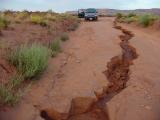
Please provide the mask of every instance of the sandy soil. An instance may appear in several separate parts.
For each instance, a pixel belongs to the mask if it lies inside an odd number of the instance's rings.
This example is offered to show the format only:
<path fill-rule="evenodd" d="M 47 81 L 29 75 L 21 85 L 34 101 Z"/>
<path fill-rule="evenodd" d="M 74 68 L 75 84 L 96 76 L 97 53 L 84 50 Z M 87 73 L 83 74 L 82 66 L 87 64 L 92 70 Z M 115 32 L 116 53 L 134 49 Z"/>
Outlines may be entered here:
<path fill-rule="evenodd" d="M 159 90 L 160 80 L 159 82 L 160 74 L 160 65 L 159 60 L 160 62 L 160 56 L 159 52 L 160 48 L 159 37 L 160 33 L 157 31 L 149 29 L 139 27 L 135 26 L 130 26 L 126 24 L 121 24 L 121 26 L 133 32 L 135 35 L 130 41 L 130 43 L 136 48 L 138 55 L 139 53 L 138 59 L 134 60 L 134 65 L 130 68 L 131 70 L 130 80 L 129 81 L 126 89 L 112 99 L 108 104 L 109 113 L 111 118 L 111 120 L 160 120 L 160 115 L 159 117 L 160 109 L 160 104 L 159 106 L 160 98 Z"/>
<path fill-rule="evenodd" d="M 79 97 L 95 97 L 94 92 L 100 89 L 108 84 L 105 76 L 102 72 L 106 70 L 106 66 L 112 57 L 116 56 L 121 54 L 120 41 L 119 37 L 122 33 L 118 30 L 113 27 L 114 18 L 102 18 L 97 22 L 83 22 L 78 30 L 70 34 L 70 40 L 63 44 L 63 52 L 56 58 L 50 60 L 48 69 L 38 82 L 34 84 L 23 98 L 22 102 L 14 108 L 6 108 L 0 112 L 0 120 L 42 120 L 39 115 L 39 109 L 48 108 L 53 108 L 60 112 L 68 112 L 72 98 Z M 152 35 L 142 30 L 138 30 L 137 28 L 125 26 L 121 25 L 125 28 L 133 32 L 136 35 L 130 40 L 130 44 L 136 48 L 138 54 L 139 54 L 138 58 L 134 61 L 134 65 L 131 66 L 130 78 L 128 82 L 127 87 L 120 93 L 113 98 L 107 103 L 110 120 L 159 120 L 160 106 L 160 92 L 159 94 L 160 89 L 159 85 L 160 71 L 159 72 L 160 66 L 160 53 L 159 55 L 160 46 L 157 35 Z"/>
<path fill-rule="evenodd" d="M 22 23 L 16 24 L 18 23 L 14 23 L 14 22 L 9 25 L 8 28 L 1 30 L 2 31 L 2 35 L 0 35 L 0 83 L 5 83 L 15 74 L 16 70 L 15 70 L 13 65 L 6 61 L 6 59 L 10 53 L 10 52 L 16 48 L 21 45 L 34 43 L 34 42 L 43 44 L 47 46 L 49 45 L 51 41 L 52 41 L 57 37 L 61 35 L 65 32 L 66 32 L 70 31 L 68 29 L 73 22 L 74 21 L 69 21 L 65 20 L 67 21 L 59 22 L 49 23 L 49 27 L 41 27 L 43 26 L 33 24 L 28 22 L 22 21 Z"/>

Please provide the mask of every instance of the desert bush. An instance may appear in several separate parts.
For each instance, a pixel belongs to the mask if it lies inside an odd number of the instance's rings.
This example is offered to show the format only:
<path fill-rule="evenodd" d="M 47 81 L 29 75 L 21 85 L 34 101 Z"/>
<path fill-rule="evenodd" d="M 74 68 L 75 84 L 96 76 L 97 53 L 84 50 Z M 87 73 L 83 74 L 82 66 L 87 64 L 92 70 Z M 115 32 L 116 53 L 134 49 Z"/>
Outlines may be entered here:
<path fill-rule="evenodd" d="M 20 86 L 22 83 L 24 79 L 23 76 L 17 75 L 13 75 L 15 76 L 12 76 L 8 83 L 4 84 L 6 85 L 2 84 L 0 86 L 0 105 L 3 104 L 1 105 L 5 104 L 13 106 L 14 105 L 19 101 L 22 94 L 21 93 Z"/>
<path fill-rule="evenodd" d="M 0 16 L 0 29 L 3 29 L 8 27 L 9 21 L 4 17 Z"/>
<path fill-rule="evenodd" d="M 67 33 L 63 33 L 60 37 L 61 40 L 64 41 L 69 40 L 69 37 Z"/>
<path fill-rule="evenodd" d="M 33 16 L 32 14 L 31 18 L 31 22 L 35 24 L 40 24 L 41 20 L 42 22 L 42 17 L 38 16 Z"/>
<path fill-rule="evenodd" d="M 58 56 L 56 55 L 60 52 L 61 52 L 60 38 L 56 38 L 51 44 L 50 46 L 51 52 L 52 57 Z"/>
<path fill-rule="evenodd" d="M 130 13 L 126 16 L 129 17 L 135 17 L 137 15 L 134 13 Z"/>
<path fill-rule="evenodd" d="M 53 22 L 57 21 L 57 18 L 58 16 L 50 14 L 47 14 L 46 17 L 46 19 Z"/>
<path fill-rule="evenodd" d="M 57 17 L 57 21 L 63 21 L 67 20 L 75 22 L 78 22 L 79 24 L 80 20 L 78 17 L 68 14 L 64 13 L 66 14 L 59 14 Z"/>
<path fill-rule="evenodd" d="M 28 16 L 29 18 L 29 13 L 26 11 L 22 11 L 24 12 L 20 12 L 18 13 L 16 18 L 20 20 L 23 20 L 27 18 Z"/>
<path fill-rule="evenodd" d="M 12 76 L 8 83 L 8 85 L 11 89 L 20 87 L 20 86 L 24 80 L 24 77 L 21 75 L 15 74 L 17 75 Z"/>
<path fill-rule="evenodd" d="M 131 17 L 125 17 L 123 21 L 123 22 L 128 23 L 136 22 L 138 18 L 136 17 L 138 16 L 133 16 Z"/>
<path fill-rule="evenodd" d="M 19 101 L 20 96 L 21 95 L 17 93 L 19 92 L 14 92 L 14 90 L 11 90 L 13 89 L 5 85 L 1 84 L 0 87 L 0 105 L 4 105 L 5 104 L 13 106 L 14 105 Z"/>
<path fill-rule="evenodd" d="M 119 19 L 123 17 L 124 15 L 121 13 L 117 13 L 116 16 L 117 19 Z"/>
<path fill-rule="evenodd" d="M 147 27 L 153 23 L 156 18 L 154 16 L 147 14 L 145 15 L 143 15 L 139 17 L 139 21 L 140 25 L 145 26 L 143 27 Z"/>
<path fill-rule="evenodd" d="M 45 47 L 41 45 L 37 44 L 33 44 L 30 46 L 25 45 L 21 46 L 14 51 L 12 53 L 10 57 L 9 58 L 12 64 L 15 65 L 19 73 L 23 75 L 25 79 L 26 78 L 32 78 L 38 75 L 42 72 L 44 71 L 48 64 L 49 54 L 48 49 Z"/>
<path fill-rule="evenodd" d="M 48 21 L 43 18 L 43 17 L 36 15 L 32 15 L 31 18 L 31 22 L 35 24 L 38 24 L 45 27 L 46 26 L 48 26 Z"/>
<path fill-rule="evenodd" d="M 59 19 L 57 18 L 61 16 L 59 14 L 52 11 L 53 10 L 48 10 L 45 16 L 44 15 L 45 19 L 46 19 L 50 21 L 54 22 L 58 20 Z"/>

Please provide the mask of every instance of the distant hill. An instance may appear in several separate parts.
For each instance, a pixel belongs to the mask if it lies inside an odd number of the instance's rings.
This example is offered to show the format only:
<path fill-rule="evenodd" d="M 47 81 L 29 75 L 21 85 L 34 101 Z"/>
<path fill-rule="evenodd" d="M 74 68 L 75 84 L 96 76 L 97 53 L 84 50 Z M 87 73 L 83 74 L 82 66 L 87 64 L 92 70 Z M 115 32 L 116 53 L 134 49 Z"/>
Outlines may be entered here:
<path fill-rule="evenodd" d="M 143 9 L 129 10 L 124 10 L 110 9 L 97 9 L 99 14 L 99 15 L 104 16 L 113 16 L 117 14 L 118 13 L 128 14 L 129 13 L 144 14 L 146 13 L 160 15 L 160 8 L 155 8 L 151 9 Z M 67 11 L 67 13 L 76 15 L 78 12 L 76 11 Z"/>

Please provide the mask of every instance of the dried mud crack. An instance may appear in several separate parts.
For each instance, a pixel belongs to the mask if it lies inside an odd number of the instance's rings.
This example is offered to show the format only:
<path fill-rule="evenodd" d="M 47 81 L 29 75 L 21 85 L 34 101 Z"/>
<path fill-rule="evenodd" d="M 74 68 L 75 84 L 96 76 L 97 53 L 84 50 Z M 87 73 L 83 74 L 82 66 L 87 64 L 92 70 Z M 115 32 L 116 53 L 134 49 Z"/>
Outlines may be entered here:
<path fill-rule="evenodd" d="M 86 97 L 81 97 L 75 98 L 72 100 L 70 109 L 69 113 L 60 113 L 53 109 L 54 108 L 41 110 L 40 113 L 41 117 L 45 119 L 46 120 L 109 120 L 109 117 L 106 103 L 109 101 L 116 95 L 126 88 L 127 81 L 129 80 L 130 71 L 130 67 L 133 63 L 133 60 L 137 58 L 138 56 L 136 50 L 133 46 L 130 45 L 129 41 L 134 35 L 133 33 L 125 29 L 124 29 L 120 26 L 118 26 L 116 20 L 114 23 L 114 28 L 121 30 L 123 34 L 118 37 L 121 39 L 120 46 L 122 49 L 122 55 L 111 58 L 110 62 L 107 63 L 107 69 L 104 73 L 106 77 L 109 82 L 108 86 L 103 87 L 101 91 L 95 91 L 95 94 L 96 98 Z"/>

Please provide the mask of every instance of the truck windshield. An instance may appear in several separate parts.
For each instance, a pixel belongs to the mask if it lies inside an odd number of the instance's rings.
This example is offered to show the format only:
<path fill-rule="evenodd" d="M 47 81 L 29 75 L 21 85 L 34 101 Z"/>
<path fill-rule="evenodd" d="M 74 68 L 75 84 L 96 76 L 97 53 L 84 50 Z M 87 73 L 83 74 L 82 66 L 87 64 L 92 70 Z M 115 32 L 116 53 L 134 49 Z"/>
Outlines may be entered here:
<path fill-rule="evenodd" d="M 96 9 L 88 9 L 87 8 L 86 13 L 96 13 Z"/>

